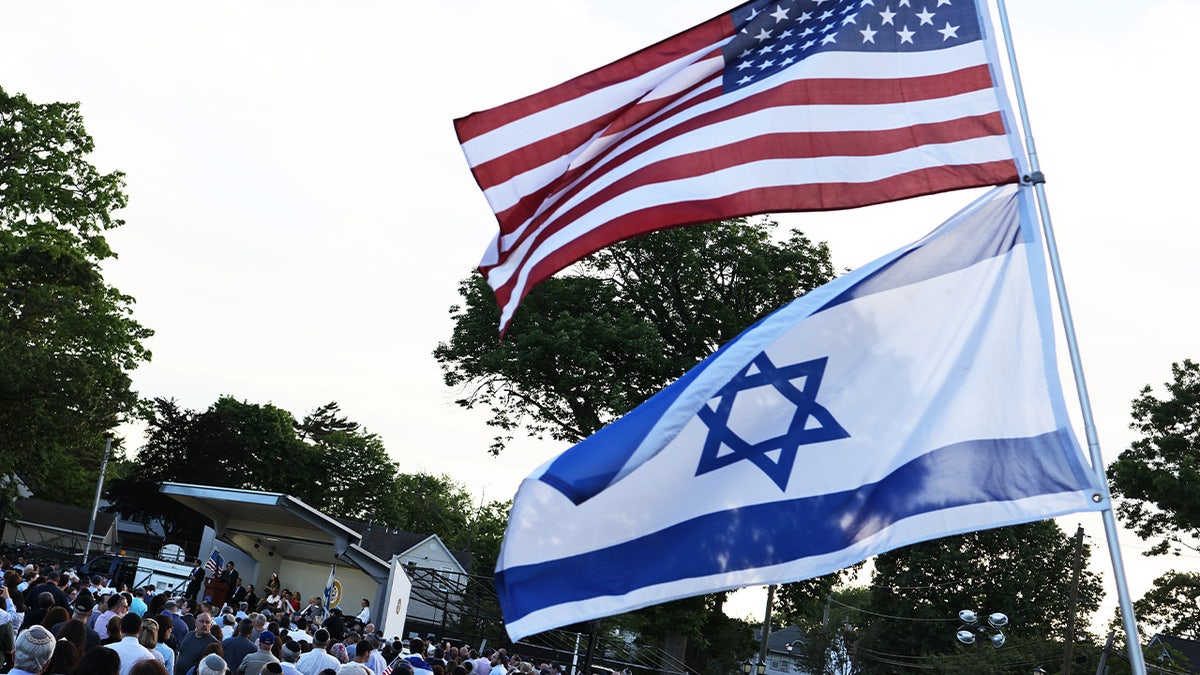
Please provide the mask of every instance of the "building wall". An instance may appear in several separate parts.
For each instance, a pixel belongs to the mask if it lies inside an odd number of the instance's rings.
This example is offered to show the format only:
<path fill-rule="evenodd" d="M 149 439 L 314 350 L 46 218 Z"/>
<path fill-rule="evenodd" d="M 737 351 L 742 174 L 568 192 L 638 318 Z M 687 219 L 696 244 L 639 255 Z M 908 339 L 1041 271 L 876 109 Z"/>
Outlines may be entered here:
<path fill-rule="evenodd" d="M 313 596 L 323 597 L 331 566 L 284 560 L 279 564 L 279 574 L 282 587 L 301 594 L 300 602 L 302 610 L 308 603 L 308 599 Z M 342 586 L 342 599 L 340 606 L 345 614 L 351 616 L 355 615 L 361 610 L 361 599 L 366 598 L 371 601 L 373 611 L 380 593 L 380 585 L 362 571 L 347 565 L 338 565 L 334 576 Z"/>

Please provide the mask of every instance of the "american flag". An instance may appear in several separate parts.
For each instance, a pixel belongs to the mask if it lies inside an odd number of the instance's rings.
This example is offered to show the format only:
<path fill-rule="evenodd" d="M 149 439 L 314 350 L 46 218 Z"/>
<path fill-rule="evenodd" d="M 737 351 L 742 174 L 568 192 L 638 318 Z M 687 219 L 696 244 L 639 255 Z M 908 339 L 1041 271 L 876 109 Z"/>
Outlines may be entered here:
<path fill-rule="evenodd" d="M 224 560 L 218 550 L 214 549 L 208 560 L 205 564 L 205 570 L 214 575 L 220 572 L 224 565 Z"/>
<path fill-rule="evenodd" d="M 653 46 L 550 89 L 454 122 L 468 163 L 499 222 L 499 231 L 479 265 L 500 304 L 502 329 L 507 326 L 521 298 L 540 281 L 589 254 L 619 241 L 664 228 L 758 213 L 850 208 L 961 188 L 1017 181 L 1015 136 L 1009 134 L 1003 113 L 1007 108 L 984 9 L 971 0 L 755 0 Z"/>

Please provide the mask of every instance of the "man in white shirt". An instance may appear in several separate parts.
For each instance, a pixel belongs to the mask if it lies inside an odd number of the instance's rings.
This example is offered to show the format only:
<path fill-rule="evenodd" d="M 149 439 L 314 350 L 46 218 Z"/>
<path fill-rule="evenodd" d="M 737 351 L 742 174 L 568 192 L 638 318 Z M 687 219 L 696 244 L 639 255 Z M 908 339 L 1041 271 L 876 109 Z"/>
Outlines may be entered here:
<path fill-rule="evenodd" d="M 138 637 L 142 624 L 142 619 L 136 613 L 127 613 L 121 617 L 120 627 L 121 641 L 106 646 L 118 654 L 120 662 L 119 675 L 128 675 L 135 663 L 143 660 L 161 658 L 139 643 Z"/>
<path fill-rule="evenodd" d="M 328 631 L 322 628 L 317 630 L 313 638 L 314 648 L 309 652 L 302 655 L 296 663 L 296 668 L 304 675 L 317 675 L 323 670 L 329 668 L 336 670 L 342 665 L 338 659 L 327 652 L 329 637 Z"/>

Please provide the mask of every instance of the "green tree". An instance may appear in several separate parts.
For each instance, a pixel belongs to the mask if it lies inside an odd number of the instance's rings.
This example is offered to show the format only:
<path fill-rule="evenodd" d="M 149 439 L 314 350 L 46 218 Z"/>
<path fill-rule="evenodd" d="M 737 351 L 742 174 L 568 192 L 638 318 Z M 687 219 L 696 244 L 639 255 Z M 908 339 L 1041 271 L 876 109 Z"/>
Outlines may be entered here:
<path fill-rule="evenodd" d="M 1172 570 L 1155 579 L 1152 588 L 1134 603 L 1134 613 L 1138 621 L 1139 633 L 1146 639 L 1160 633 L 1193 640 L 1200 639 L 1200 607 L 1196 604 L 1200 594 L 1200 574 L 1192 572 L 1182 572 Z"/>
<path fill-rule="evenodd" d="M 380 518 L 390 525 L 402 530 L 417 533 L 437 533 L 446 545 L 453 549 L 458 549 L 468 542 L 470 515 L 473 510 L 472 498 L 463 486 L 446 475 L 434 475 L 426 473 L 399 473 L 391 483 L 394 500 L 390 510 L 380 514 Z"/>
<path fill-rule="evenodd" d="M 1061 658 L 1062 640 L 1070 611 L 1069 601 L 1075 548 L 1073 539 L 1065 535 L 1055 522 L 1049 520 L 982 531 L 920 543 L 877 556 L 871 584 L 871 602 L 859 624 L 857 646 L 860 666 L 865 673 L 886 672 L 896 663 L 923 664 L 931 656 L 959 658 L 957 669 L 949 668 L 943 672 L 984 672 L 985 663 L 1001 666 L 975 646 L 967 651 L 956 641 L 959 610 L 970 609 L 985 615 L 1000 611 L 1011 619 L 1005 630 L 1008 652 L 1027 650 L 1029 659 L 1047 662 Z M 1077 637 L 1086 638 L 1081 628 L 1098 606 L 1103 591 L 1097 575 L 1085 571 L 1081 577 L 1075 626 Z M 1083 547 L 1083 569 L 1091 550 Z"/>
<path fill-rule="evenodd" d="M 87 502 L 97 475 L 107 435 L 137 410 L 138 398 L 131 385 L 130 372 L 151 357 L 142 342 L 153 334 L 132 318 L 133 299 L 105 282 L 100 263 L 115 256 L 103 235 L 124 223 L 113 214 L 127 204 L 121 172 L 103 173 L 87 161 L 95 143 L 86 131 L 78 104 L 38 104 L 0 89 L 0 429 L 4 429 L 0 476 L 18 475 L 42 497 L 74 503 Z"/>
<path fill-rule="evenodd" d="M 475 276 L 460 283 L 464 304 L 452 307 L 453 332 L 449 341 L 438 345 L 434 354 L 443 368 L 446 384 L 463 392 L 458 405 L 490 410 L 490 424 L 500 431 L 490 451 L 499 453 L 520 428 L 535 437 L 578 442 L 632 409 L 769 312 L 828 281 L 835 275 L 826 244 L 815 244 L 797 232 L 782 240 L 775 239 L 776 222 L 739 219 L 660 232 L 606 248 L 574 266 L 573 272 L 545 280 L 525 298 L 502 342 L 497 335 L 499 313 L 489 288 Z M 626 620 L 647 635 L 659 637 L 674 658 L 684 659 L 688 640 L 707 650 L 705 630 L 723 595 L 690 599 L 644 610 Z"/>
<path fill-rule="evenodd" d="M 434 353 L 442 367 L 447 385 L 465 392 L 456 402 L 467 408 L 483 407 L 491 411 L 489 423 L 501 431 L 491 449 L 498 454 L 519 427 L 536 437 L 577 442 L 632 409 L 762 316 L 833 278 L 828 248 L 795 233 L 782 242 L 772 239 L 777 223 L 736 220 L 665 231 L 604 249 L 575 266 L 575 272 L 545 280 L 525 299 L 502 342 L 497 335 L 499 313 L 490 289 L 475 275 L 459 284 L 465 304 L 452 307 L 453 331 L 450 341 L 439 344 Z"/>
<path fill-rule="evenodd" d="M 387 509 L 390 497 L 388 490 L 362 490 L 361 485 L 391 485 L 397 470 L 396 463 L 388 457 L 380 439 L 340 416 L 337 404 L 329 404 L 299 423 L 289 412 L 269 404 L 253 404 L 225 396 L 200 413 L 183 408 L 171 399 L 156 398 L 146 412 L 147 441 L 138 454 L 136 467 L 124 478 L 111 482 L 108 495 L 121 515 L 136 520 L 159 517 L 166 519 L 169 538 L 192 539 L 200 522 L 190 511 L 158 493 L 158 484 L 173 481 L 289 494 L 332 516 L 359 520 Z"/>
<path fill-rule="evenodd" d="M 1156 540 L 1148 554 L 1180 553 L 1183 549 L 1200 550 L 1200 443 L 1200 365 L 1190 360 L 1172 364 L 1173 381 L 1166 383 L 1166 397 L 1158 398 L 1148 384 L 1133 401 L 1131 427 L 1142 435 L 1108 468 L 1113 494 L 1119 498 L 1117 511 L 1142 539 Z"/>

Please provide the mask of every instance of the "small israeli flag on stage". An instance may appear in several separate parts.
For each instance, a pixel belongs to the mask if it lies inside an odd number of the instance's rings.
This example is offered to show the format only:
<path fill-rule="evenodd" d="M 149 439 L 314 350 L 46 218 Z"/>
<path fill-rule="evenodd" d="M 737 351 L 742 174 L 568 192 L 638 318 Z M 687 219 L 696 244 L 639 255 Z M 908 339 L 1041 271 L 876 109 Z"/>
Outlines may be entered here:
<path fill-rule="evenodd" d="M 513 506 L 495 577 L 509 634 L 514 640 L 544 630 L 697 594 L 820 576 L 904 545 L 958 533 L 1107 508 L 1107 500 L 1071 431 L 1057 373 L 1050 304 L 1041 243 L 1027 188 L 1008 186 L 988 193 L 926 237 L 803 296 L 762 320 L 634 411 L 547 463 L 522 483 Z"/>

